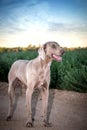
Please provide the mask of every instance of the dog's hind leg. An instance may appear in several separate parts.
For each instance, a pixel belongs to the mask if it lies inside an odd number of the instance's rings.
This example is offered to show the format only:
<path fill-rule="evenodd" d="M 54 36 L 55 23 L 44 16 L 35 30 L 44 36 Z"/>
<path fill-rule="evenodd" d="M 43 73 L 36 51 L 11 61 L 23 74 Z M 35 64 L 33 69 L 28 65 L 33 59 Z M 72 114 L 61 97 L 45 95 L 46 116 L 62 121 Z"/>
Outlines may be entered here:
<path fill-rule="evenodd" d="M 8 112 L 7 121 L 11 120 L 11 119 L 13 115 L 13 108 L 15 96 L 14 87 L 12 83 L 9 83 L 8 93 L 9 99 L 9 108 Z"/>

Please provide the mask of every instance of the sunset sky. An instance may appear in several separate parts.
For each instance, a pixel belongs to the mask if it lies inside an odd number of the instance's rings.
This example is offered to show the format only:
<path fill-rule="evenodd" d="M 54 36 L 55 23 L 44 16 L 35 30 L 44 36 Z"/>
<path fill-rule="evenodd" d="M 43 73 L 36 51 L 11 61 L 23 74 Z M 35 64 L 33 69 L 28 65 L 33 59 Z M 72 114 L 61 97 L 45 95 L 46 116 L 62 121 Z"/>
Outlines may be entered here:
<path fill-rule="evenodd" d="M 61 46 L 68 47 L 87 47 L 87 0 L 0 0 L 0 47 L 18 47 L 16 46 L 26 47 L 30 44 L 35 45 L 42 44 L 48 41 L 54 41 L 58 42 Z"/>

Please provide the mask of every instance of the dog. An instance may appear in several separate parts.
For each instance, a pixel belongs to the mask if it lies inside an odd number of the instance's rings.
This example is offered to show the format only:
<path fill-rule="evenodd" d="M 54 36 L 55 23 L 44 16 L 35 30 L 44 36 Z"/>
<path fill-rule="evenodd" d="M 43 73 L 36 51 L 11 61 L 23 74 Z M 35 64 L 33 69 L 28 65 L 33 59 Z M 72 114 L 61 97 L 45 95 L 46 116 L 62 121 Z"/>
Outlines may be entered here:
<path fill-rule="evenodd" d="M 33 126 L 31 104 L 31 100 L 34 89 L 39 88 L 41 93 L 42 99 L 42 118 L 44 126 L 49 126 L 49 122 L 47 120 L 47 111 L 48 101 L 49 93 L 50 75 L 50 68 L 52 60 L 61 61 L 62 61 L 62 55 L 64 54 L 64 50 L 57 42 L 51 41 L 50 42 L 46 42 L 46 43 L 42 45 L 43 46 L 39 48 L 38 53 L 39 54 L 35 59 L 29 60 L 18 60 L 13 63 L 9 72 L 8 77 L 9 87 L 8 87 L 9 105 L 9 109 L 7 119 L 7 121 L 11 120 L 12 116 L 13 116 L 12 113 L 14 101 L 13 102 L 15 94 L 14 92 L 15 88 L 15 85 L 16 87 L 19 81 L 22 85 L 26 86 L 26 102 L 27 114 L 27 118 L 26 127 L 31 127 Z"/>

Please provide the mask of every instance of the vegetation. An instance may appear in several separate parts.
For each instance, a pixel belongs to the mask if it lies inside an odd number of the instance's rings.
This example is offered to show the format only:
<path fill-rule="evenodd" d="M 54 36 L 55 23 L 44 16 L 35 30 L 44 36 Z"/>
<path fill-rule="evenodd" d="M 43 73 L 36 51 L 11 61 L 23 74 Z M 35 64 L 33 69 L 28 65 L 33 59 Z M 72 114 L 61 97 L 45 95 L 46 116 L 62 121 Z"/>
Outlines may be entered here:
<path fill-rule="evenodd" d="M 80 92 L 87 92 L 87 48 L 79 48 L 77 49 L 66 49 L 66 52 L 64 56 L 63 57 L 63 61 L 61 62 L 53 61 L 51 67 L 51 80 L 50 87 L 53 88 L 69 90 L 72 90 Z M 0 81 L 7 81 L 7 76 L 10 68 L 13 62 L 18 59 L 27 59 L 29 60 L 34 58 L 38 55 L 37 50 L 38 48 L 33 47 L 32 49 L 29 45 L 29 48 L 16 48 L 12 49 L 4 48 L 0 48 Z"/>

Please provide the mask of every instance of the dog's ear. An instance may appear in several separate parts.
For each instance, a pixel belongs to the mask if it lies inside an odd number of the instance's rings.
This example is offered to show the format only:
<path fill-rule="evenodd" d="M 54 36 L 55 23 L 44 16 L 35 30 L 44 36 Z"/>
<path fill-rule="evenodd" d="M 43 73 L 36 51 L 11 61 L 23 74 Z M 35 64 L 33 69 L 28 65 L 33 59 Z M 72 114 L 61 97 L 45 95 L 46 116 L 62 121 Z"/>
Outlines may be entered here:
<path fill-rule="evenodd" d="M 43 46 L 39 48 L 38 53 L 39 53 L 39 57 L 43 60 L 45 59 L 46 53 L 46 44 L 43 45 Z"/>
<path fill-rule="evenodd" d="M 46 48 L 47 44 L 45 43 L 43 46 L 44 51 L 46 52 Z"/>

